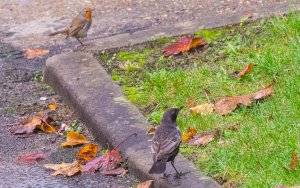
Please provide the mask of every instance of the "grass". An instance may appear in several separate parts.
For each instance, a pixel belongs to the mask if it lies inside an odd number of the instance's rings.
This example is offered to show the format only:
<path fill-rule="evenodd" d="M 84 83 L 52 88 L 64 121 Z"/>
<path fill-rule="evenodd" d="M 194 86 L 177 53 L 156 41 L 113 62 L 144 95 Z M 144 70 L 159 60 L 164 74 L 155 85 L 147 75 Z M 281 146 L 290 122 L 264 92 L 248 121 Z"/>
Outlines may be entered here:
<path fill-rule="evenodd" d="M 163 47 L 177 38 L 161 39 L 131 47 L 102 52 L 100 56 L 100 61 L 112 76 L 122 87 L 129 100 L 136 104 L 153 124 L 159 124 L 163 113 L 167 108 L 185 105 L 187 99 L 194 98 L 197 104 L 216 101 L 220 96 L 241 95 L 251 93 L 264 88 L 274 81 L 274 93 L 263 101 L 259 101 L 249 108 L 243 106 L 226 116 L 221 116 L 215 114 L 204 116 L 192 114 L 187 108 L 181 112 L 178 119 L 178 124 L 183 132 L 189 127 L 195 127 L 198 132 L 227 127 L 231 125 L 238 125 L 242 128 L 235 132 L 229 130 L 225 131 L 221 139 L 224 144 L 219 144 L 220 140 L 212 142 L 205 146 L 196 147 L 183 144 L 180 151 L 193 161 L 203 171 L 225 185 L 235 184 L 241 187 L 272 187 L 282 185 L 300 185 L 300 166 L 293 171 L 289 167 L 291 155 L 294 151 L 300 155 L 300 74 L 299 66 L 300 60 L 300 13 L 291 13 L 284 17 L 275 17 L 237 26 L 196 32 L 196 35 L 209 38 L 210 46 L 202 50 L 197 50 L 177 56 L 165 58 L 161 54 Z M 249 63 L 253 63 L 254 67 L 251 73 L 239 79 L 231 77 L 232 72 L 244 69 Z M 205 90 L 210 92 L 210 96 L 205 95 Z M 124 67 L 126 61 L 128 66 Z"/>

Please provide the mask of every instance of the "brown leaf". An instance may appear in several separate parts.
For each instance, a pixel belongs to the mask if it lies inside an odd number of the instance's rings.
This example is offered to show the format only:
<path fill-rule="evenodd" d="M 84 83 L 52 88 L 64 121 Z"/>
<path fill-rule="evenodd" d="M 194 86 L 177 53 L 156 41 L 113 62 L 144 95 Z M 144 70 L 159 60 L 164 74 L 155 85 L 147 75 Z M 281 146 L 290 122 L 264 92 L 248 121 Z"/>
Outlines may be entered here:
<path fill-rule="evenodd" d="M 148 135 L 153 135 L 155 132 L 157 128 L 158 127 L 152 127 L 148 129 L 147 134 Z"/>
<path fill-rule="evenodd" d="M 76 156 L 76 158 L 83 162 L 87 162 L 95 158 L 97 153 L 100 149 L 98 145 L 94 144 L 89 144 L 85 146 L 79 151 L 79 152 Z"/>
<path fill-rule="evenodd" d="M 205 132 L 207 133 L 203 133 L 195 135 L 193 139 L 189 141 L 189 144 L 194 145 L 203 145 L 208 143 L 214 140 L 214 133 L 209 133 Z"/>
<path fill-rule="evenodd" d="M 234 72 L 232 75 L 237 78 L 240 78 L 252 71 L 253 67 L 253 64 L 250 63 L 244 70 L 238 73 L 239 72 Z"/>
<path fill-rule="evenodd" d="M 49 109 L 53 111 L 55 111 L 59 105 L 56 100 L 55 98 L 50 99 L 52 100 L 52 104 L 49 105 Z"/>
<path fill-rule="evenodd" d="M 49 53 L 49 50 L 32 49 L 31 49 L 29 49 L 25 52 L 24 56 L 25 58 L 30 59 L 37 58 L 35 57 L 41 58 L 42 55 L 45 55 Z"/>
<path fill-rule="evenodd" d="M 295 152 L 293 152 L 291 158 L 291 160 L 289 166 L 292 170 L 295 170 L 297 167 L 299 162 L 299 158 Z"/>
<path fill-rule="evenodd" d="M 194 134 L 195 136 L 197 132 L 196 129 L 188 127 L 187 131 L 182 136 L 182 141 L 185 142 L 186 142 L 194 137 Z"/>
<path fill-rule="evenodd" d="M 204 103 L 206 104 L 199 105 L 195 107 L 190 108 L 190 110 L 194 113 L 200 114 L 203 115 L 207 115 L 211 114 L 214 110 L 214 104 L 210 103 Z"/>
<path fill-rule="evenodd" d="M 70 163 L 54 164 L 44 164 L 43 166 L 46 168 L 55 170 L 55 172 L 50 175 L 54 176 L 58 175 L 60 174 L 66 176 L 72 176 L 80 172 L 82 168 L 82 165 L 77 161 L 72 162 L 74 163 Z"/>
<path fill-rule="evenodd" d="M 225 115 L 235 110 L 239 104 L 242 104 L 247 106 L 251 106 L 252 104 L 252 100 L 247 96 L 233 96 L 229 97 L 225 97 L 220 100 L 219 101 L 215 103 L 214 109 L 216 112 L 217 113 L 221 115 Z"/>
<path fill-rule="evenodd" d="M 24 119 L 23 119 L 20 124 L 20 127 L 14 129 L 11 131 L 15 134 L 28 134 L 32 133 L 37 126 L 41 124 L 42 124 L 42 120 L 38 118 L 34 117 L 28 117 Z"/>
<path fill-rule="evenodd" d="M 44 159 L 48 156 L 45 153 L 41 152 L 37 152 L 35 153 L 25 153 L 19 156 L 17 160 L 18 163 L 28 164 L 32 164 L 36 162 L 39 159 Z"/>
<path fill-rule="evenodd" d="M 78 145 L 84 144 L 89 142 L 88 141 L 85 136 L 76 132 L 75 132 L 72 131 L 67 133 L 67 141 L 62 143 L 61 144 L 62 147 L 65 147 Z"/>
<path fill-rule="evenodd" d="M 186 102 L 186 106 L 192 108 L 190 107 L 195 107 L 196 106 L 196 102 L 194 98 L 189 98 L 191 99 L 187 99 Z"/>
<path fill-rule="evenodd" d="M 251 94 L 250 93 L 250 97 L 254 99 L 255 100 L 259 100 L 263 99 L 269 95 L 273 92 L 273 87 L 272 85 L 268 87 L 255 93 Z"/>
<path fill-rule="evenodd" d="M 34 129 L 38 128 L 44 131 L 44 132 L 48 132 L 50 133 L 55 132 L 55 129 L 50 125 L 48 123 L 54 120 L 49 116 L 44 113 L 44 112 L 40 112 L 33 116 L 30 116 L 24 119 L 20 122 L 20 127 L 12 129 L 11 131 L 15 134 L 29 134 L 33 132 L 34 130 Z"/>
<path fill-rule="evenodd" d="M 140 183 L 137 185 L 137 188 L 153 188 L 154 186 L 154 180 L 147 180 L 147 181 Z"/>
<path fill-rule="evenodd" d="M 120 167 L 112 170 L 105 170 L 101 173 L 104 175 L 109 176 L 115 176 L 122 177 L 129 171 L 121 167 Z"/>
<path fill-rule="evenodd" d="M 184 36 L 175 43 L 168 46 L 163 50 L 163 55 L 165 56 L 176 55 L 182 52 L 184 52 L 188 51 L 192 48 L 200 46 L 203 46 L 207 44 L 207 43 L 204 39 L 200 38 L 193 38 L 189 36 Z"/>

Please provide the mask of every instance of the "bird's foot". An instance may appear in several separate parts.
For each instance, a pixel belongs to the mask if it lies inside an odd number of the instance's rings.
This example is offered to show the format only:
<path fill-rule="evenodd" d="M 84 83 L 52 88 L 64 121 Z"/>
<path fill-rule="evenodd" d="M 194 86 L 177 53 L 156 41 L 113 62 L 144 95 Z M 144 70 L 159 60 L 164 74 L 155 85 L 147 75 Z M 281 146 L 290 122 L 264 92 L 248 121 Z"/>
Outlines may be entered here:
<path fill-rule="evenodd" d="M 170 177 L 170 174 L 163 173 L 163 177 L 160 178 L 165 179 L 166 179 Z"/>
<path fill-rule="evenodd" d="M 180 177 L 184 174 L 181 172 L 177 173 L 176 172 L 175 179 L 180 179 Z"/>

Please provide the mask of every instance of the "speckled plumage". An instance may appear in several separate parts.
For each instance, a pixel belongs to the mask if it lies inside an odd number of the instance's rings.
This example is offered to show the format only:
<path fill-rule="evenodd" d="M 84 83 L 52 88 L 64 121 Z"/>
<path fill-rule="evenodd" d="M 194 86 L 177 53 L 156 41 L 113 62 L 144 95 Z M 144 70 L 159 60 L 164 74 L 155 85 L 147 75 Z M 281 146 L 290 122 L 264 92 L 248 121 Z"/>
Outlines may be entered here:
<path fill-rule="evenodd" d="M 160 173 L 164 173 L 166 169 L 166 163 L 170 161 L 172 165 L 176 171 L 178 173 L 175 167 L 174 166 L 174 160 L 179 151 L 179 147 L 181 142 L 181 133 L 176 123 L 177 116 L 181 108 L 173 108 L 169 109 L 164 113 L 163 118 L 160 125 L 157 129 L 153 137 L 151 147 L 153 154 L 153 159 L 154 163 L 150 170 L 149 169 L 149 173 L 154 173 L 158 174 Z"/>

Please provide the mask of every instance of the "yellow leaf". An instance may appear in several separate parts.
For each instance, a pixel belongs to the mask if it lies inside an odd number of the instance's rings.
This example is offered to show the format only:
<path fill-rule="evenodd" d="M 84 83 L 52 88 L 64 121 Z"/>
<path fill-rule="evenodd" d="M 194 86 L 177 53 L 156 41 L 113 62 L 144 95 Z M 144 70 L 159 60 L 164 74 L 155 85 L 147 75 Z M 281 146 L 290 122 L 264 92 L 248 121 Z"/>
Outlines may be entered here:
<path fill-rule="evenodd" d="M 54 128 L 49 124 L 45 122 L 43 122 L 43 123 L 37 126 L 37 128 L 38 128 L 45 132 L 51 133 L 55 132 L 55 128 Z"/>
<path fill-rule="evenodd" d="M 206 115 L 211 114 L 214 110 L 214 104 L 210 103 L 204 103 L 206 104 L 199 105 L 195 107 L 190 108 L 190 110 L 194 113 L 200 114 L 202 115 Z"/>
<path fill-rule="evenodd" d="M 193 128 L 191 128 L 189 127 L 186 132 L 186 133 L 182 135 L 182 141 L 184 142 L 186 142 L 195 136 L 193 135 L 196 135 L 197 131 Z"/>
<path fill-rule="evenodd" d="M 49 105 L 49 109 L 53 111 L 55 111 L 57 109 L 58 105 L 58 104 L 55 98 L 52 98 L 52 104 Z"/>
<path fill-rule="evenodd" d="M 78 145 L 88 143 L 88 141 L 84 135 L 83 137 L 83 135 L 76 132 L 68 132 L 67 135 L 67 141 L 62 143 L 61 144 L 62 147 L 65 147 Z"/>
<path fill-rule="evenodd" d="M 95 158 L 97 153 L 100 149 L 98 145 L 94 144 L 89 144 L 85 146 L 79 151 L 79 152 L 76 156 L 76 158 L 83 162 L 87 162 Z"/>
<path fill-rule="evenodd" d="M 55 170 L 55 172 L 50 175 L 54 176 L 58 175 L 60 174 L 66 176 L 72 176 L 76 174 L 81 171 L 81 170 L 83 166 L 76 161 L 72 162 L 74 163 L 70 163 L 54 164 L 44 164 L 43 166 L 46 168 Z"/>

